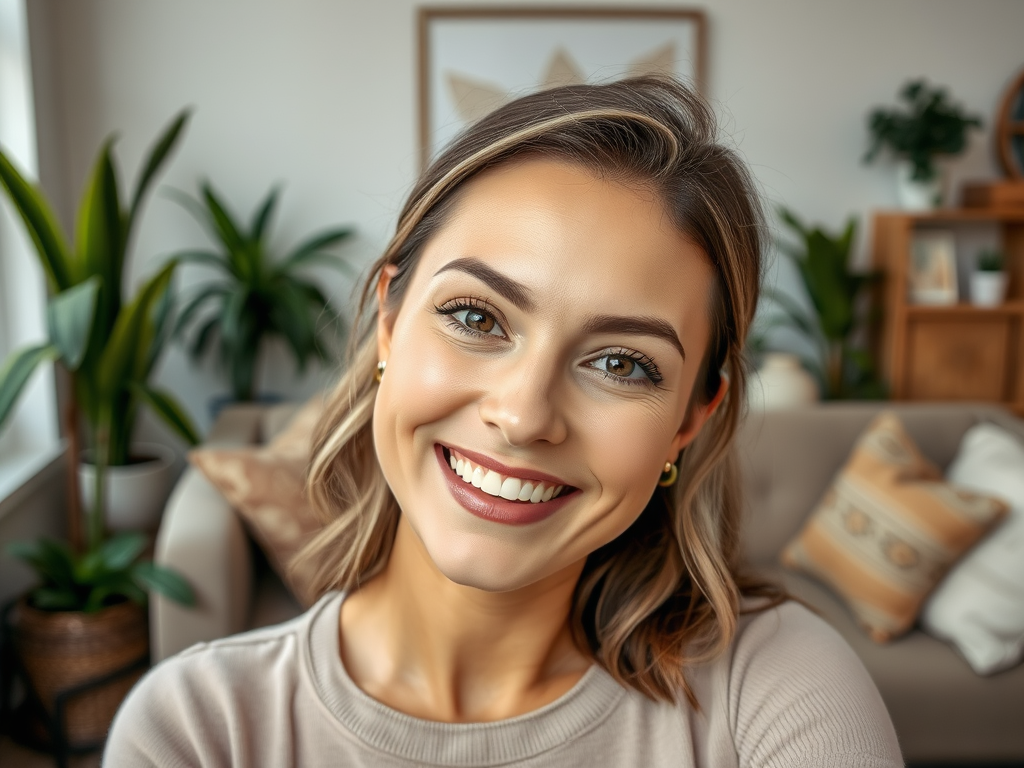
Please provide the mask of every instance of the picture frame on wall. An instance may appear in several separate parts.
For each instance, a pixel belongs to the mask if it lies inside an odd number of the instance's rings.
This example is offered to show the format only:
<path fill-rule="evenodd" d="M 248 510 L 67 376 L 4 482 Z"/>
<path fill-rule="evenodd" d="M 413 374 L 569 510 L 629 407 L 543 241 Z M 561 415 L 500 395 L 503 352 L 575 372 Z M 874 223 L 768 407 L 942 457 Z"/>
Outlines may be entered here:
<path fill-rule="evenodd" d="M 419 138 L 422 167 L 467 126 L 509 100 L 542 89 L 566 84 L 609 82 L 626 76 L 644 74 L 668 74 L 690 83 L 703 93 L 706 80 L 706 18 L 701 10 L 614 7 L 566 8 L 539 6 L 518 8 L 426 7 L 419 9 Z"/>
<path fill-rule="evenodd" d="M 922 305 L 955 305 L 959 299 L 956 253 L 956 240 L 953 232 L 946 230 L 925 230 L 916 232 L 913 236 L 910 256 L 911 260 L 908 278 L 909 299 L 910 303 Z"/>

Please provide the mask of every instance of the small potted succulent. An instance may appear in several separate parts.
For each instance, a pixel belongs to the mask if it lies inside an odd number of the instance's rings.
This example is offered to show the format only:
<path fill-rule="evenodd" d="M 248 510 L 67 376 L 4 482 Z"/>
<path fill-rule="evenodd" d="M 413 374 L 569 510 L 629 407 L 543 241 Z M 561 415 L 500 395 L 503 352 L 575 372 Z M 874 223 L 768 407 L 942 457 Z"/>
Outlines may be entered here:
<path fill-rule="evenodd" d="M 1002 253 L 995 249 L 986 249 L 979 254 L 974 271 L 971 276 L 970 281 L 971 300 L 974 305 L 984 307 L 994 307 L 1002 304 L 1005 298 L 1007 286 L 1007 274 L 1004 269 L 1004 259 Z"/>
<path fill-rule="evenodd" d="M 897 191 L 900 204 L 907 210 L 927 210 L 940 206 L 944 190 L 943 177 L 935 159 L 961 154 L 966 146 L 969 129 L 982 127 L 981 117 L 969 114 L 949 99 L 942 87 L 930 87 L 924 79 L 908 82 L 899 94 L 907 109 L 876 108 L 869 114 L 868 121 L 871 144 L 862 161 L 871 162 L 885 148 L 897 158 Z"/>

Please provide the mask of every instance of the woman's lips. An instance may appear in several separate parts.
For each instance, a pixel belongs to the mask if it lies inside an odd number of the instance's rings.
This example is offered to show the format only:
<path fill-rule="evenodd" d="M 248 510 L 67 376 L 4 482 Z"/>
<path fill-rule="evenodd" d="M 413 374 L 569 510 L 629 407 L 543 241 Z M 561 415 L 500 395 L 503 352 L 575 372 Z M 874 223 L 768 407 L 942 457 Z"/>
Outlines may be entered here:
<path fill-rule="evenodd" d="M 435 451 L 440 469 L 451 494 L 460 505 L 472 514 L 485 519 L 506 524 L 519 525 L 538 522 L 552 515 L 568 503 L 576 493 L 576 488 L 558 495 L 552 494 L 550 500 L 537 502 L 512 500 L 489 494 L 458 476 L 452 468 L 444 446 L 435 443 Z M 507 471 L 500 474 L 514 475 L 525 480 L 530 479 L 526 475 L 539 482 L 549 483 L 548 488 L 555 488 L 555 483 L 565 488 L 565 484 L 550 476 L 532 472 L 516 475 L 516 471 L 489 459 L 486 464 L 496 472 L 501 472 L 500 467 Z M 459 449 L 453 449 L 456 453 L 461 454 L 479 466 L 485 466 L 484 462 L 477 462 L 481 455 Z"/>

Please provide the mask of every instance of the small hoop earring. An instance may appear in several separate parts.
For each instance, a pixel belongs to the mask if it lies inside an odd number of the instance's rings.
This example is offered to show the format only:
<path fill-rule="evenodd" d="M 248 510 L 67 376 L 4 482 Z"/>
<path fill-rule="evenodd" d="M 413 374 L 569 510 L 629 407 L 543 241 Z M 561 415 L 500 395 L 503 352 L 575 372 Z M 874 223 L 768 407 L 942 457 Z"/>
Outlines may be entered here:
<path fill-rule="evenodd" d="M 374 377 L 376 382 L 379 383 L 382 381 L 383 375 L 385 371 L 386 365 L 386 361 L 382 360 L 377 363 L 376 370 Z"/>
<path fill-rule="evenodd" d="M 678 475 L 678 469 L 674 463 L 666 462 L 660 478 L 657 484 L 662 487 L 670 487 L 677 481 Z"/>

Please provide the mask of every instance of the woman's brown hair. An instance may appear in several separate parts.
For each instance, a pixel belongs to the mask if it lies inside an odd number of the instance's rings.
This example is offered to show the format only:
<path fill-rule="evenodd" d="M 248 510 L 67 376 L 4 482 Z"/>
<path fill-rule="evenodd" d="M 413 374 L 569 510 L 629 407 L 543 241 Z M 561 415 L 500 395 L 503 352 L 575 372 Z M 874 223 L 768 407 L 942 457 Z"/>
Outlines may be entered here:
<path fill-rule="evenodd" d="M 559 87 L 514 100 L 467 129 L 422 174 L 402 210 L 394 237 L 371 270 L 360 297 L 356 327 L 361 330 L 350 351 L 349 367 L 330 397 L 315 440 L 308 482 L 309 497 L 327 525 L 296 559 L 304 572 L 313 574 L 314 590 L 354 589 L 384 568 L 390 552 L 400 512 L 378 465 L 372 439 L 372 413 L 375 396 L 376 328 L 368 314 L 381 271 L 389 264 L 396 268 L 386 299 L 389 309 L 399 307 L 425 243 L 444 223 L 464 182 L 485 170 L 527 156 L 541 156 L 581 165 L 599 174 L 655 190 L 678 228 L 702 247 L 715 270 L 710 342 L 691 400 L 709 403 L 726 375 L 730 387 L 722 404 L 680 456 L 678 481 L 669 488 L 658 488 L 636 522 L 616 539 L 590 555 L 576 589 L 571 619 L 577 645 L 620 682 L 656 699 L 675 700 L 680 691 L 696 704 L 684 676 L 686 666 L 714 658 L 733 641 L 743 594 L 765 594 L 766 588 L 741 583 L 738 558 L 739 484 L 730 448 L 745 399 L 744 343 L 758 300 L 764 232 L 763 210 L 748 171 L 736 154 L 718 143 L 716 122 L 708 105 L 690 89 L 672 79 L 632 78 L 605 85 Z"/>

